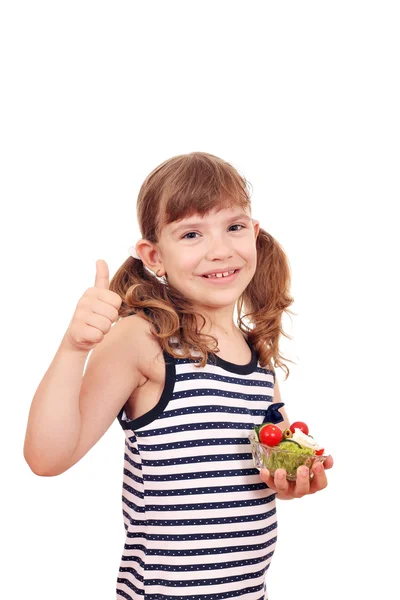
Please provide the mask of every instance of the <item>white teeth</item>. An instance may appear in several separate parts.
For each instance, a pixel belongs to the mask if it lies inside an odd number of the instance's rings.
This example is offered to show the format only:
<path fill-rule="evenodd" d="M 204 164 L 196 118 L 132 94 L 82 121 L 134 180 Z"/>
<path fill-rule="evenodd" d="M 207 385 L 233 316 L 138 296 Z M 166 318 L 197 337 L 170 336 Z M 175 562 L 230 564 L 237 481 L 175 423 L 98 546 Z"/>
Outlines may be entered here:
<path fill-rule="evenodd" d="M 206 275 L 207 278 L 218 278 L 225 277 L 229 275 L 234 273 L 236 271 L 234 270 L 226 272 L 214 274 Z"/>

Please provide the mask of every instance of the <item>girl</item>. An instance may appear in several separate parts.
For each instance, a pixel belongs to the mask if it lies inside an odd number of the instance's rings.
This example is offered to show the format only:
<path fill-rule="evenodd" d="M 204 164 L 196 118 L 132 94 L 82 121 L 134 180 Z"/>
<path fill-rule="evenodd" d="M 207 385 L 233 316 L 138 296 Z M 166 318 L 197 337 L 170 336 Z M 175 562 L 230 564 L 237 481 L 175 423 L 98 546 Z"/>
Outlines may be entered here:
<path fill-rule="evenodd" d="M 251 216 L 247 182 L 230 164 L 210 154 L 196 152 L 166 160 L 147 177 L 138 193 L 137 212 L 142 237 L 110 282 L 106 261 L 97 260 L 95 286 L 84 292 L 58 350 L 33 399 L 25 438 L 24 455 L 33 472 L 51 477 L 67 470 L 87 453 L 117 418 L 126 435 L 122 502 L 126 539 L 117 580 L 117 599 L 141 600 L 267 600 L 265 577 L 273 555 L 277 538 L 276 498 L 297 498 L 327 486 L 324 467 L 311 478 L 299 471 L 296 483 L 288 482 L 282 469 L 273 478 L 253 466 L 248 436 L 255 426 L 270 420 L 284 429 L 290 425 L 280 398 L 274 366 L 289 372 L 279 352 L 282 314 L 291 305 L 289 264 L 280 245 Z M 83 376 L 86 358 L 93 349 Z"/>

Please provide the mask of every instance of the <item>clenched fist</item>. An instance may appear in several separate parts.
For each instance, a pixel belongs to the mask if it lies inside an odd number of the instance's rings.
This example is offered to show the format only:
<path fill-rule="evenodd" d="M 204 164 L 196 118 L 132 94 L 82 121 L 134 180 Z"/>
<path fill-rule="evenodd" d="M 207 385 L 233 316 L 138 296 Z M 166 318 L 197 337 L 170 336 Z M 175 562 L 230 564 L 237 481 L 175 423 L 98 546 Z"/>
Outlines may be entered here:
<path fill-rule="evenodd" d="M 96 274 L 94 287 L 88 288 L 78 302 L 77 306 L 64 338 L 65 342 L 77 350 L 82 351 L 89 351 L 104 339 L 104 337 L 110 330 L 113 323 L 117 320 L 122 300 L 120 296 L 109 289 L 109 269 L 107 263 L 103 260 L 96 260 Z"/>

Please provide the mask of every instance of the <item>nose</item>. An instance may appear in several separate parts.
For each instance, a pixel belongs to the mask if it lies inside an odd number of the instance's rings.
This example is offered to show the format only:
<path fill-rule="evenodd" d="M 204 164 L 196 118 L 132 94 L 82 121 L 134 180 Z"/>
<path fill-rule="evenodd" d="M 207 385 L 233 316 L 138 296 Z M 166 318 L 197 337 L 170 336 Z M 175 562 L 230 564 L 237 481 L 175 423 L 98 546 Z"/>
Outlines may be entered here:
<path fill-rule="evenodd" d="M 217 259 L 221 260 L 225 260 L 233 256 L 233 251 L 230 242 L 225 237 L 221 236 L 214 236 L 210 241 L 207 249 L 206 258 L 209 260 L 213 260 Z"/>

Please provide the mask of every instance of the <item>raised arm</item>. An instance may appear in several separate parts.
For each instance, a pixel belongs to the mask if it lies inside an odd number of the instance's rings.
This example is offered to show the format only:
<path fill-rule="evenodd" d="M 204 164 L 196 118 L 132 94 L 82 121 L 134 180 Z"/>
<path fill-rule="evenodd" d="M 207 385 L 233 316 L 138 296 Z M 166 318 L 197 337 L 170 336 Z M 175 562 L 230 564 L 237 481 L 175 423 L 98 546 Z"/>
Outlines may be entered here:
<path fill-rule="evenodd" d="M 58 475 L 78 461 L 104 434 L 132 392 L 139 383 L 141 375 L 137 367 L 136 357 L 141 347 L 141 334 L 144 330 L 144 320 L 135 315 L 116 322 L 122 300 L 119 295 L 109 289 L 109 272 L 107 263 L 100 259 L 96 263 L 95 287 L 88 288 L 80 299 L 68 328 L 49 368 L 42 379 L 33 398 L 29 414 L 24 447 L 24 457 L 33 472 L 39 475 Z M 82 377 L 88 354 L 92 351 L 85 373 Z"/>

